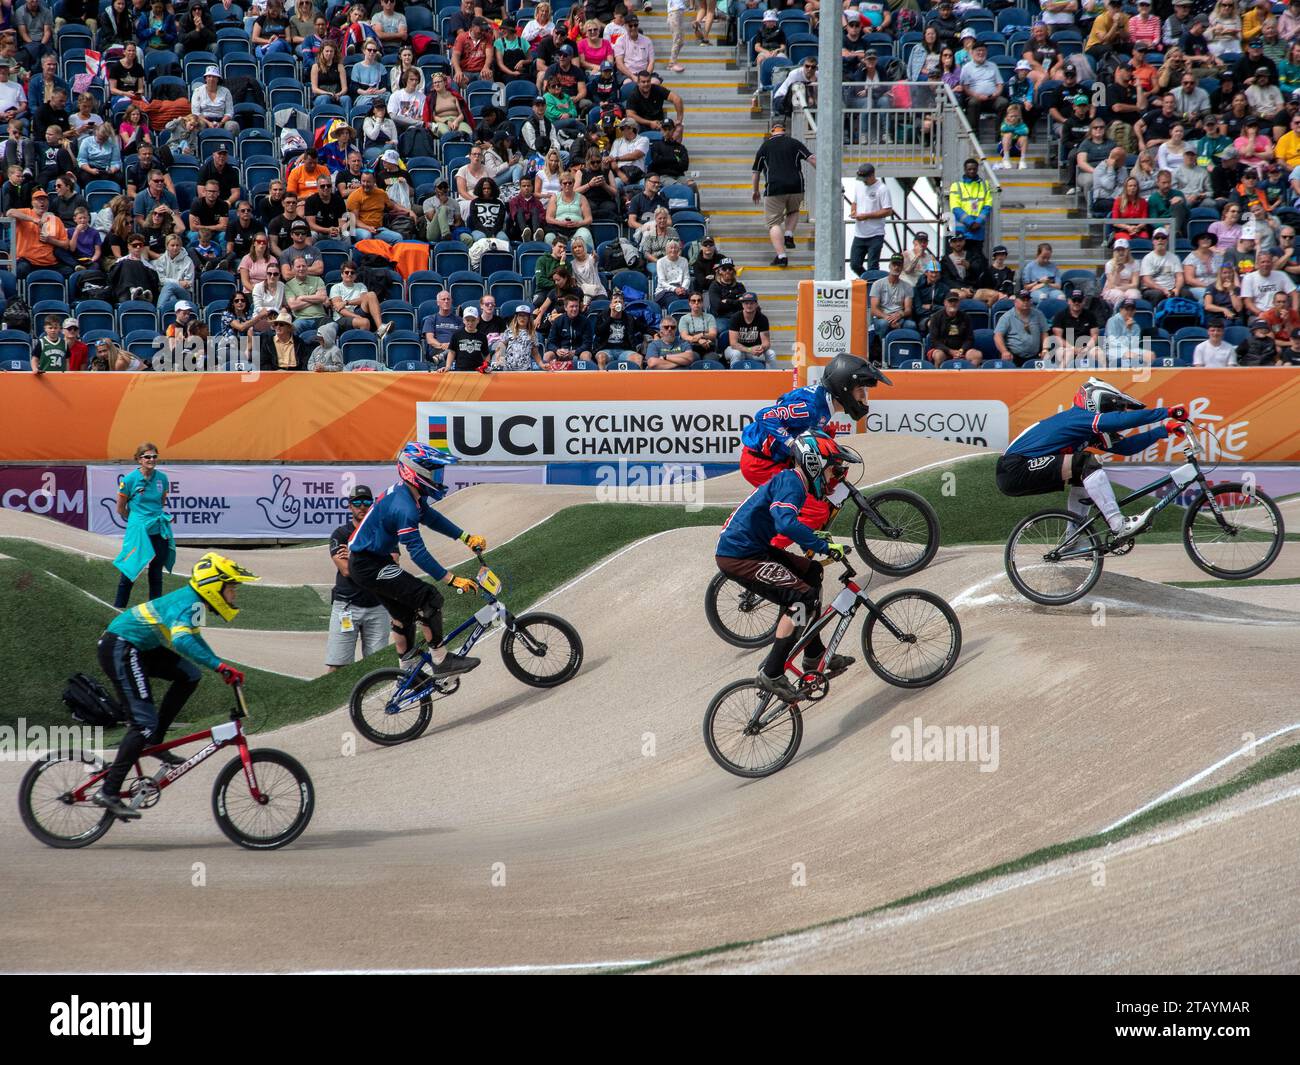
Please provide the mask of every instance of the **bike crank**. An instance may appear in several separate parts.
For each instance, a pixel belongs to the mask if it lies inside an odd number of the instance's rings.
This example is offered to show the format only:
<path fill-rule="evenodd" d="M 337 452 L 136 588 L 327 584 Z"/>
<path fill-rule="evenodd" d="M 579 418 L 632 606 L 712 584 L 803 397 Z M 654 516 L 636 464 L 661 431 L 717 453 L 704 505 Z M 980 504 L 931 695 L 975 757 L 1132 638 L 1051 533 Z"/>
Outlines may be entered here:
<path fill-rule="evenodd" d="M 829 680 L 822 672 L 811 672 L 803 674 L 800 681 L 799 692 L 802 697 L 814 702 L 824 699 L 829 692 L 830 686 Z"/>

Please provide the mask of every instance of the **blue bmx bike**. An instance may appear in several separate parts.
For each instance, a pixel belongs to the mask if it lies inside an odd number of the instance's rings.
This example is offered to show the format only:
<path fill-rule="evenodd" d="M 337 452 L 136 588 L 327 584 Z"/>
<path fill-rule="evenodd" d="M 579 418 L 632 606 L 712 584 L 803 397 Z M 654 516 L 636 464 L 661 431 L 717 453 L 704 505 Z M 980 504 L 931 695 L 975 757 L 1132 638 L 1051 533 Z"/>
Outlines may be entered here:
<path fill-rule="evenodd" d="M 539 688 L 554 688 L 575 676 L 583 663 L 583 643 L 573 626 L 558 616 L 538 611 L 515 617 L 497 596 L 501 589 L 500 578 L 484 565 L 476 578 L 485 605 L 442 640 L 438 647 L 447 647 L 464 636 L 454 653 L 467 656 L 479 640 L 498 623 L 503 627 L 499 649 L 508 672 L 522 683 Z M 378 745 L 395 745 L 420 737 L 432 719 L 434 701 L 454 694 L 459 688 L 461 676 L 432 677 L 433 657 L 426 647 L 418 666 L 406 671 L 389 667 L 368 673 L 354 686 L 349 703 L 351 720 L 362 735 Z"/>

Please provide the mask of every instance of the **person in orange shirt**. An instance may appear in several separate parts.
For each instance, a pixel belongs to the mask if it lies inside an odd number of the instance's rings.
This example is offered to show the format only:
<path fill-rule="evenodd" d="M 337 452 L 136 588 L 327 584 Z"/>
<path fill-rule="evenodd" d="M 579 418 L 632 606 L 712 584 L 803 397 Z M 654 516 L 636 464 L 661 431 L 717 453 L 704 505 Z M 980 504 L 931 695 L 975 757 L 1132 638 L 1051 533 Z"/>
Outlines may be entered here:
<path fill-rule="evenodd" d="M 299 202 L 303 202 L 316 193 L 319 180 L 330 173 L 327 168 L 319 164 L 316 148 L 308 148 L 303 154 L 301 162 L 291 170 L 286 181 L 287 190 L 298 196 Z"/>
<path fill-rule="evenodd" d="M 12 208 L 6 214 L 15 220 L 14 252 L 17 265 L 16 276 L 21 280 L 34 270 L 54 269 L 66 277 L 71 275 L 76 267 L 69 250 L 71 245 L 65 226 L 58 216 L 50 212 L 48 192 L 39 188 L 32 193 L 32 205 L 30 209 Z"/>
<path fill-rule="evenodd" d="M 1135 43 L 1132 50 L 1132 59 L 1130 65 L 1135 82 L 1144 92 L 1151 93 L 1154 89 L 1160 69 L 1153 65 L 1147 57 L 1150 53 L 1150 49 L 1143 44 Z"/>
<path fill-rule="evenodd" d="M 354 232 L 356 239 L 361 240 L 374 237 L 392 245 L 402 240 L 401 235 L 383 226 L 386 209 L 415 218 L 413 212 L 391 201 L 384 190 L 376 186 L 373 170 L 367 168 L 362 174 L 361 187 L 353 191 L 347 198 L 347 209 L 358 219 L 358 226 Z"/>
<path fill-rule="evenodd" d="M 1264 24 L 1272 15 L 1272 9 L 1269 0 L 1255 0 L 1255 3 L 1242 13 L 1242 37 L 1243 43 L 1251 41 L 1258 37 L 1263 31 Z"/>

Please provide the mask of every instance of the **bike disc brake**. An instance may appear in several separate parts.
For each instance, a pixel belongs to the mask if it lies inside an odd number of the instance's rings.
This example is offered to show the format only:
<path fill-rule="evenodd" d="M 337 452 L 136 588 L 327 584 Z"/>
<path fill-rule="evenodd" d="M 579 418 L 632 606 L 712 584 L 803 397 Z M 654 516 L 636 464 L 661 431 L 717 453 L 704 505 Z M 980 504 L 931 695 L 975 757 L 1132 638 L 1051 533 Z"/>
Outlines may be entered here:
<path fill-rule="evenodd" d="M 804 674 L 800 681 L 799 692 L 806 699 L 814 702 L 822 700 L 829 692 L 830 685 L 827 677 L 822 672 L 813 672 Z"/>

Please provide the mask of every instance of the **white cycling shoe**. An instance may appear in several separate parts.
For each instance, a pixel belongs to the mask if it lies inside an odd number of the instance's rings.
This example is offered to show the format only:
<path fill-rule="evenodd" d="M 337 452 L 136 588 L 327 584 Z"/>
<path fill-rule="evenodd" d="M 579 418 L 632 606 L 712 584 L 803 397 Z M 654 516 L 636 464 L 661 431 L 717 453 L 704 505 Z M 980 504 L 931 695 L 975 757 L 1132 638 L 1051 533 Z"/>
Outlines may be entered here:
<path fill-rule="evenodd" d="M 1144 528 L 1152 513 L 1155 508 L 1149 508 L 1140 514 L 1127 517 L 1123 519 L 1123 523 L 1120 530 L 1113 533 L 1117 542 L 1131 538 Z"/>

